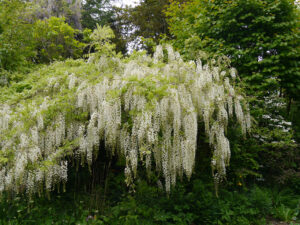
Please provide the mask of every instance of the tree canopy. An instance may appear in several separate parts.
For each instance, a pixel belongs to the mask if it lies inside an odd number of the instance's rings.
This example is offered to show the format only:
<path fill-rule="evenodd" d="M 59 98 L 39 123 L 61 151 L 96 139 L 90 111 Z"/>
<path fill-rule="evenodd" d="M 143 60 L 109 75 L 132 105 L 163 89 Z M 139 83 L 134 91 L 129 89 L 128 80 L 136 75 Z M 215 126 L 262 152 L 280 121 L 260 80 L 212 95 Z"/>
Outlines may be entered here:
<path fill-rule="evenodd" d="M 249 95 L 259 91 L 264 96 L 268 90 L 269 93 L 276 91 L 281 88 L 282 93 L 294 99 L 299 98 L 300 89 L 299 42 L 300 44 L 299 29 L 299 11 L 293 0 L 252 0 L 230 1 L 218 0 L 214 1 L 202 0 L 193 0 L 182 4 L 177 1 L 172 1 L 170 6 L 167 11 L 168 21 L 170 25 L 170 32 L 175 38 L 173 42 L 175 46 L 181 50 L 188 57 L 194 57 L 198 50 L 202 50 L 211 54 L 224 54 L 230 58 L 233 66 L 237 68 L 241 77 L 249 84 L 248 89 Z"/>
<path fill-rule="evenodd" d="M 0 8 L 0 69 L 9 70 L 13 70 L 17 67 L 24 66 L 27 60 L 34 56 L 35 54 L 33 46 L 34 41 L 32 36 L 32 32 L 33 28 L 27 20 L 28 12 L 25 5 L 22 1 L 18 0 L 13 0 L 11 1 L 5 0 L 1 1 Z"/>

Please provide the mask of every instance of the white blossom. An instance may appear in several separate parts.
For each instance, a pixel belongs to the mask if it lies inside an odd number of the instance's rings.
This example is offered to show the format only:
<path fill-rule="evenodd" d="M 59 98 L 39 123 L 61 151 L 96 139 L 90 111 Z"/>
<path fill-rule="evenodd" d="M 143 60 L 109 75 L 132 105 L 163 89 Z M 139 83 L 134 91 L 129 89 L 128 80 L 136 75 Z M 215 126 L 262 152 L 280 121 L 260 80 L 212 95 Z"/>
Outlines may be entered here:
<path fill-rule="evenodd" d="M 229 164 L 230 158 L 230 145 L 225 133 L 230 117 L 235 116 L 237 121 L 241 126 L 244 134 L 250 130 L 251 122 L 249 107 L 242 96 L 236 93 L 231 81 L 236 78 L 237 74 L 236 70 L 222 71 L 220 65 L 216 62 L 203 66 L 200 58 L 195 62 L 184 63 L 180 56 L 171 46 L 157 46 L 153 57 L 142 55 L 126 63 L 118 59 L 111 59 L 107 57 L 101 57 L 99 62 L 94 59 L 92 63 L 96 63 L 99 76 L 91 81 L 74 73 L 62 75 L 61 79 L 54 76 L 48 79 L 47 87 L 43 91 L 43 99 L 33 100 L 29 103 L 27 108 L 32 108 L 32 121 L 27 121 L 22 116 L 26 110 L 25 100 L 12 107 L 7 104 L 0 104 L 0 151 L 14 150 L 13 158 L 8 165 L 0 168 L 0 192 L 6 190 L 21 190 L 23 185 L 30 194 L 36 192 L 42 184 L 49 191 L 53 190 L 55 184 L 68 181 L 68 162 L 63 147 L 68 144 L 68 156 L 73 157 L 82 164 L 87 163 L 91 165 L 99 150 L 100 143 L 104 142 L 108 154 L 122 154 L 126 161 L 125 175 L 127 184 L 132 184 L 140 165 L 145 164 L 148 172 L 152 170 L 151 164 L 154 163 L 156 171 L 162 174 L 166 191 L 170 192 L 172 186 L 176 185 L 176 178 L 185 175 L 190 178 L 194 170 L 199 124 L 203 123 L 213 154 L 211 164 L 216 182 L 221 181 L 226 174 L 226 168 Z M 59 97 L 63 93 L 63 88 L 73 89 L 69 102 Z M 26 169 L 29 163 L 40 165 L 30 171 Z M 11 127 L 14 131 L 9 138 L 4 138 Z M 283 120 L 280 126 L 288 127 L 292 124 Z M 163 62 L 165 49 L 168 55 L 168 62 Z M 69 107 L 64 108 L 57 102 L 62 102 Z M 110 69 L 112 61 L 116 67 Z M 29 126 L 29 131 L 23 128 Z M 265 119 L 270 119 L 266 114 Z"/>

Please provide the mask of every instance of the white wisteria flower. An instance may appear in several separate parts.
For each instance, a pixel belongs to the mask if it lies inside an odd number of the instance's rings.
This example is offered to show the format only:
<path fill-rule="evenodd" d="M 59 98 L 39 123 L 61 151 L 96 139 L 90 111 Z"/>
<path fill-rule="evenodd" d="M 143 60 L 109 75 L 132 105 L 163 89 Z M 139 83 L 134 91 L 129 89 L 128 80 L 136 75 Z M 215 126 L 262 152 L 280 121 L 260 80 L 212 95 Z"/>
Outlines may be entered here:
<path fill-rule="evenodd" d="M 39 191 L 42 185 L 47 190 L 53 190 L 55 184 L 67 182 L 69 165 L 68 160 L 73 158 L 82 164 L 86 163 L 91 166 L 100 148 L 104 147 L 108 154 L 122 154 L 126 160 L 125 176 L 127 184 L 132 184 L 142 161 L 149 173 L 152 169 L 152 161 L 155 166 L 155 171 L 163 176 L 165 189 L 168 193 L 176 183 L 177 178 L 185 175 L 190 179 L 194 168 L 196 151 L 202 149 L 197 144 L 199 124 L 203 123 L 213 152 L 211 163 L 214 178 L 218 183 L 226 174 L 226 169 L 230 160 L 230 144 L 225 134 L 229 121 L 229 117 L 235 117 L 245 135 L 250 129 L 251 121 L 248 106 L 242 94 L 237 92 L 231 81 L 237 78 L 237 70 L 222 68 L 216 61 L 204 66 L 199 58 L 196 62 L 184 62 L 171 46 L 157 46 L 153 58 L 144 54 L 122 60 L 112 57 L 102 56 L 97 62 L 95 58 L 87 62 L 73 61 L 73 65 L 80 64 L 79 71 L 72 70 L 44 76 L 43 84 L 32 89 L 32 93 L 15 104 L 14 100 L 5 104 L 0 104 L 0 150 L 7 158 L 0 165 L 0 191 L 20 191 L 26 187 L 26 192 L 31 194 Z M 53 65 L 61 66 L 62 62 Z"/>

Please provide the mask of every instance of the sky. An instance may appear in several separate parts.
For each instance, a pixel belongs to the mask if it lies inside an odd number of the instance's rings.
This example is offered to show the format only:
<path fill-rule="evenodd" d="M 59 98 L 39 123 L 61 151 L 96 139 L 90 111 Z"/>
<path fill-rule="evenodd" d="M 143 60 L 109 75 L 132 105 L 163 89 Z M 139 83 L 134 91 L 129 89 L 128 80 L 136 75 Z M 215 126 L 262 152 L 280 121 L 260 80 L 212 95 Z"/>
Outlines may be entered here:
<path fill-rule="evenodd" d="M 114 2 L 113 0 L 113 5 L 117 6 L 119 7 L 123 5 L 124 6 L 128 5 L 129 6 L 134 6 L 138 4 L 139 0 L 115 0 Z"/>

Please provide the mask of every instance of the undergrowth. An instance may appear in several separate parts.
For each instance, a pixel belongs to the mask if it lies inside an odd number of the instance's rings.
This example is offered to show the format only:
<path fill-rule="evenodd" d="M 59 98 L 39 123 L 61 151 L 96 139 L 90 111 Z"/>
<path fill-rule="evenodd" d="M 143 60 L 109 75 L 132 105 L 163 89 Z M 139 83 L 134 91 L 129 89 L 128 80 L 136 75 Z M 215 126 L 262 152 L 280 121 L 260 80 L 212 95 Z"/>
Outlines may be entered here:
<path fill-rule="evenodd" d="M 174 189 L 169 196 L 155 185 L 139 180 L 134 193 L 128 193 L 127 187 L 123 184 L 124 174 L 116 175 L 111 173 L 109 177 L 108 192 L 104 195 L 102 187 L 98 187 L 91 193 L 85 185 L 78 190 L 69 190 L 65 193 L 52 193 L 50 200 L 45 197 L 29 199 L 20 196 L 9 199 L 13 196 L 2 196 L 0 208 L 0 224 L 6 225 L 41 224 L 101 224 L 116 225 L 121 224 L 128 225 L 143 224 L 147 225 L 168 224 L 188 225 L 197 224 L 224 224 L 240 225 L 255 224 L 260 225 L 267 224 L 271 220 L 285 221 L 291 224 L 299 224 L 300 197 L 291 189 L 272 188 L 253 186 L 249 189 L 237 187 L 233 188 L 221 188 L 219 198 L 215 196 L 213 182 L 207 182 L 202 179 L 194 178 L 190 183 L 180 182 Z M 95 199 L 102 199 L 107 198 L 105 205 Z M 71 185 L 66 189 L 72 189 Z"/>

